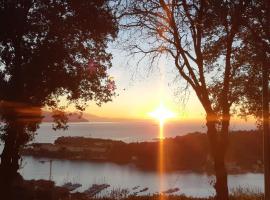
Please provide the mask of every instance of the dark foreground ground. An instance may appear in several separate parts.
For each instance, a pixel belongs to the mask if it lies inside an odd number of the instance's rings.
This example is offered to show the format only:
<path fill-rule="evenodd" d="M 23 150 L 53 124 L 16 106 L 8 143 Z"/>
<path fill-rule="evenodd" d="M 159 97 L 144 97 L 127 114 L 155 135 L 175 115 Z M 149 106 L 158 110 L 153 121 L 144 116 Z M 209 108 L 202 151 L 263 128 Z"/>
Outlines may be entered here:
<path fill-rule="evenodd" d="M 214 197 L 206 198 L 197 198 L 187 197 L 183 195 L 157 195 L 137 196 L 131 195 L 127 190 L 123 189 L 114 189 L 108 194 L 104 197 L 100 196 L 90 197 L 83 193 L 71 193 L 66 189 L 62 187 L 55 186 L 54 183 L 55 182 L 42 180 L 35 181 L 31 180 L 32 181 L 27 181 L 20 179 L 15 182 L 12 189 L 12 193 L 10 197 L 0 196 L 0 199 L 20 200 L 162 200 L 168 200 L 166 199 L 175 200 L 214 200 Z M 245 190 L 238 188 L 230 195 L 230 200 L 263 200 L 263 194 L 259 192 L 255 191 Z"/>

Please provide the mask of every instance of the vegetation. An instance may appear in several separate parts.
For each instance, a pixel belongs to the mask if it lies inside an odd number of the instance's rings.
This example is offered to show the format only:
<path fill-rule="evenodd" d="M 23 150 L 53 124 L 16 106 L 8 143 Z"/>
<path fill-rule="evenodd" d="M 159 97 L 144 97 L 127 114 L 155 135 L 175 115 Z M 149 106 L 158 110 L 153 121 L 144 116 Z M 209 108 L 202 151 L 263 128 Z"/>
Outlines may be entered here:
<path fill-rule="evenodd" d="M 100 139 L 77 137 L 60 137 L 55 141 L 55 145 L 50 145 L 34 144 L 34 149 L 28 148 L 22 151 L 23 154 L 28 155 L 66 159 L 87 160 L 92 160 L 100 162 L 108 161 L 123 164 L 132 163 L 142 170 L 157 170 L 159 142 L 125 143 L 121 141 L 106 140 Z M 164 159 L 165 169 L 169 171 L 182 170 L 189 170 L 197 172 L 206 172 L 213 173 L 213 163 L 210 157 L 210 149 L 206 134 L 198 133 L 194 133 L 183 136 L 178 136 L 174 138 L 168 138 L 163 141 L 164 149 Z M 230 173 L 255 172 L 262 172 L 263 168 L 262 159 L 262 145 L 258 145 L 262 143 L 262 133 L 258 131 L 235 131 L 230 134 L 228 151 L 226 158 L 227 167 Z"/>
<path fill-rule="evenodd" d="M 31 180 L 33 181 L 25 181 L 21 179 L 18 179 L 16 184 L 13 185 L 14 191 L 12 195 L 12 200 L 18 200 L 16 199 L 25 200 L 162 200 L 160 199 L 167 200 L 212 200 L 216 199 L 213 197 L 204 198 L 188 197 L 184 195 L 161 195 L 157 194 L 151 195 L 135 196 L 129 193 L 129 191 L 125 189 L 117 189 L 113 190 L 104 196 L 96 197 L 87 197 L 87 195 L 83 193 L 70 193 L 67 189 L 60 187 L 54 185 L 54 182 L 42 180 L 37 181 Z M 263 194 L 259 191 L 247 189 L 236 188 L 230 195 L 230 200 L 263 200 Z"/>
<path fill-rule="evenodd" d="M 54 117 L 56 124 L 55 128 L 66 128 L 67 117 L 64 112 L 65 108 L 70 104 L 80 111 L 84 110 L 87 101 L 96 101 L 99 105 L 104 102 L 110 101 L 114 94 L 115 85 L 106 72 L 111 65 L 111 54 L 106 52 L 107 43 L 116 37 L 117 31 L 117 23 L 107 0 L 86 1 L 88 0 L 55 1 L 31 0 L 18 1 L 0 0 L 0 22 L 1 26 L 0 35 L 0 105 L 1 131 L 1 138 L 5 145 L 1 155 L 0 174 L 0 190 L 6 192 L 6 188 L 16 174 L 19 167 L 18 162 L 20 158 L 19 149 L 32 139 L 42 118 L 41 109 L 45 107 L 54 111 Z"/>
<path fill-rule="evenodd" d="M 246 117 L 249 113 L 259 118 L 263 112 L 265 134 L 269 131 L 269 71 L 270 40 L 269 35 L 269 2 L 264 0 L 239 1 L 227 0 L 181 0 L 125 0 L 26 0 L 20 1 L 0 0 L 0 23 L 2 28 L 0 32 L 0 101 L 1 139 L 5 145 L 1 155 L 0 172 L 0 189 L 3 194 L 11 194 L 10 187 L 18 174 L 20 154 L 20 149 L 32 139 L 42 120 L 42 107 L 53 110 L 54 125 L 52 129 L 67 128 L 68 117 L 64 111 L 70 105 L 80 111 L 84 110 L 88 101 L 95 101 L 98 105 L 112 100 L 115 88 L 114 82 L 106 72 L 111 66 L 112 55 L 106 52 L 108 42 L 116 38 L 119 22 L 123 32 L 123 47 L 133 56 L 148 57 L 152 67 L 161 56 L 166 56 L 175 69 L 176 75 L 182 77 L 186 85 L 184 91 L 190 88 L 197 96 L 206 114 L 207 134 L 196 134 L 164 140 L 165 152 L 165 164 L 168 170 L 188 169 L 214 171 L 216 176 L 215 188 L 218 200 L 228 200 L 229 196 L 226 165 L 234 164 L 242 170 L 262 169 L 261 149 L 261 133 L 255 132 L 229 134 L 230 119 L 233 114 L 239 113 Z M 132 162 L 143 169 L 153 169 L 157 162 L 158 142 L 133 143 L 129 144 L 121 142 L 89 140 L 78 138 L 61 139 L 53 146 L 36 151 L 23 149 L 24 153 L 46 154 L 52 156 L 67 158 L 106 160 L 121 163 Z M 268 182 L 270 174 L 269 143 L 270 135 L 264 134 L 264 152 L 265 180 Z M 266 197 L 270 199 L 270 183 L 266 184 Z M 264 94 L 263 107 L 259 106 L 261 90 Z M 48 149 L 61 147 L 56 152 Z M 261 76 L 264 80 L 263 88 L 260 82 Z M 81 146 L 84 141 L 90 145 Z M 209 155 L 213 157 L 213 162 L 209 160 Z M 259 73 L 262 68 L 264 73 Z M 259 149 L 253 149 L 252 145 Z M 247 144 L 250 148 L 246 149 Z"/>
<path fill-rule="evenodd" d="M 269 27 L 266 8 L 268 4 L 266 1 L 246 1 L 242 0 L 236 1 L 211 1 L 199 0 L 195 1 L 157 0 L 141 1 L 131 0 L 129 1 L 124 1 L 120 15 L 123 19 L 121 25 L 127 33 L 130 33 L 123 44 L 129 50 L 131 55 L 149 59 L 149 63 L 153 66 L 163 55 L 169 61 L 167 65 L 172 65 L 175 69 L 175 74 L 182 78 L 181 86 L 185 81 L 186 85 L 182 90 L 183 94 L 189 87 L 196 94 L 206 114 L 206 119 L 207 133 L 216 175 L 216 179 L 215 188 L 217 192 L 217 199 L 222 200 L 228 200 L 227 174 L 225 163 L 225 159 L 229 142 L 229 131 L 230 119 L 233 113 L 237 113 L 241 107 L 243 102 L 247 102 L 243 93 L 243 88 L 241 83 L 245 82 L 244 76 L 249 76 L 248 71 L 255 66 L 251 63 L 246 62 L 245 48 L 242 47 L 250 43 L 247 39 L 247 34 L 252 32 L 256 33 L 257 38 L 269 49 L 269 30 L 265 27 Z M 253 44 L 257 41 L 253 37 L 249 37 Z M 250 59 L 254 61 L 254 48 Z M 141 40 L 133 40 L 134 36 L 141 38 Z M 267 56 L 263 56 L 263 60 L 269 60 Z"/>

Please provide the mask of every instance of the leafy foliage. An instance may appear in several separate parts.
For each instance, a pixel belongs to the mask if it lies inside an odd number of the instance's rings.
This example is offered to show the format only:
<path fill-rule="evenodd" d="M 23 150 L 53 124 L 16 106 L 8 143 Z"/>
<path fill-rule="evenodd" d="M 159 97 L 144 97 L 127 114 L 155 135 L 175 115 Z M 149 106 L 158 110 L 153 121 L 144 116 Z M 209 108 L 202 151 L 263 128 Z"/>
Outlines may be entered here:
<path fill-rule="evenodd" d="M 7 1 L 4 0 L 0 2 L 0 23 L 2 27 L 0 33 L 0 61 L 1 65 L 0 78 L 0 88 L 1 110 L 0 115 L 5 122 L 16 113 L 21 120 L 25 120 L 27 116 L 33 107 L 39 108 L 45 107 L 58 110 L 62 110 L 66 107 L 59 106 L 60 102 L 60 97 L 64 97 L 67 104 L 74 104 L 78 110 L 83 110 L 87 101 L 92 100 L 96 101 L 99 105 L 103 102 L 110 101 L 114 93 L 112 82 L 108 76 L 107 70 L 111 65 L 111 54 L 106 53 L 107 43 L 117 36 L 117 23 L 108 5 L 108 1 L 93 1 L 79 0 L 51 1 L 47 0 Z M 34 118 L 41 113 L 32 112 Z"/>
<path fill-rule="evenodd" d="M 1 157 L 1 188 L 6 194 L 11 183 L 19 168 L 18 161 L 20 157 L 19 151 L 22 145 L 32 139 L 42 119 L 42 108 L 52 109 L 55 123 L 54 129 L 62 128 L 66 130 L 67 116 L 64 110 L 72 104 L 78 111 L 83 111 L 88 101 L 95 101 L 98 105 L 111 100 L 115 93 L 115 86 L 113 80 L 108 76 L 107 71 L 111 66 L 112 55 L 106 51 L 108 42 L 114 39 L 117 35 L 118 27 L 116 20 L 107 0 L 26 0 L 18 1 L 0 0 L 0 22 L 1 26 L 0 35 L 0 118 L 2 122 L 1 137 L 5 144 Z"/>

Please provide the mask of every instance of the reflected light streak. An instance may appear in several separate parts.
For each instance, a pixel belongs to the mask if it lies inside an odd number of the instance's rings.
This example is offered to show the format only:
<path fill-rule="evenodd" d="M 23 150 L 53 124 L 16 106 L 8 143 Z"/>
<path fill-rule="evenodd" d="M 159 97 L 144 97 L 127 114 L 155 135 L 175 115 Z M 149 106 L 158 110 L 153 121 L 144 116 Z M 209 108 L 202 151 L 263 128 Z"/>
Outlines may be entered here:
<path fill-rule="evenodd" d="M 162 200 L 165 198 L 163 194 L 162 195 L 162 191 L 164 191 L 164 173 L 165 165 L 164 158 L 165 160 L 164 145 L 164 126 L 165 120 L 169 118 L 173 118 L 175 115 L 174 113 L 169 110 L 161 103 L 158 108 L 154 111 L 150 113 L 149 112 L 150 116 L 158 120 L 159 122 L 159 144 L 158 161 L 157 166 L 158 164 L 159 182 L 159 188 L 160 198 L 158 199 Z"/>
<path fill-rule="evenodd" d="M 163 145 L 164 139 L 164 123 L 161 119 L 160 121 L 159 128 L 159 149 L 158 160 L 158 164 L 159 182 L 159 188 L 160 198 L 158 199 L 163 200 L 164 198 L 162 191 L 164 191 L 164 143 Z"/>

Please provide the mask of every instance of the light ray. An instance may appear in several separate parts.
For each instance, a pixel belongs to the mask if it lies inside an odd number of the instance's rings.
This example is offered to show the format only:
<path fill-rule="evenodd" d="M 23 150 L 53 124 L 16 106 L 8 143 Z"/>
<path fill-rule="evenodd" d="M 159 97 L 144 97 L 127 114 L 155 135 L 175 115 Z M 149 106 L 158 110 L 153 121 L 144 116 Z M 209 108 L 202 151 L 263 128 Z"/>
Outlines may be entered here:
<path fill-rule="evenodd" d="M 159 180 L 159 184 L 160 200 L 163 200 L 164 198 L 162 191 L 164 191 L 164 172 L 165 166 L 164 157 L 165 159 L 164 150 L 164 128 L 164 124 L 166 119 L 175 117 L 175 113 L 174 113 L 169 110 L 161 103 L 160 103 L 159 107 L 155 110 L 154 111 L 149 113 L 150 116 L 158 120 L 159 122 L 159 143 L 158 162 L 158 166 Z"/>
<path fill-rule="evenodd" d="M 160 103 L 159 107 L 155 110 L 149 113 L 150 116 L 158 120 L 159 122 L 159 126 L 162 127 L 162 131 L 159 131 L 159 137 L 160 139 L 164 139 L 164 135 L 163 128 L 166 118 L 167 119 L 175 117 L 175 113 L 174 113 L 169 110 L 161 103 Z"/>
<path fill-rule="evenodd" d="M 159 145 L 158 164 L 159 181 L 159 186 L 160 200 L 161 200 L 165 199 L 163 197 L 162 191 L 164 191 L 164 164 L 165 166 L 164 159 L 164 145 L 163 141 L 164 143 L 163 136 L 164 138 L 163 134 L 164 136 L 163 129 L 163 123 L 164 122 L 160 123 L 159 134 L 160 136 Z"/>

